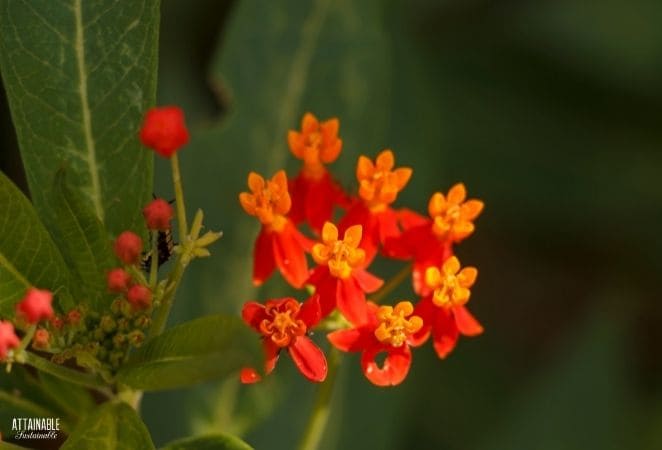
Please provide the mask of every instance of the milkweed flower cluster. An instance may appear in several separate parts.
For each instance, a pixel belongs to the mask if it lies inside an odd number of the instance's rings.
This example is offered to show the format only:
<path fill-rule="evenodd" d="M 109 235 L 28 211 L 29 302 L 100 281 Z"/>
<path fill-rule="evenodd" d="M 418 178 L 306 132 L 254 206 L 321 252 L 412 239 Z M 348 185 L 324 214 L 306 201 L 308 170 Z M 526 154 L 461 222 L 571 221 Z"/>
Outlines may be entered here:
<path fill-rule="evenodd" d="M 341 351 L 361 353 L 361 367 L 367 379 L 377 386 L 397 385 L 405 379 L 412 362 L 412 348 L 421 346 L 430 339 L 438 356 L 443 359 L 453 350 L 460 335 L 474 336 L 484 330 L 466 307 L 478 272 L 475 267 L 463 267 L 454 253 L 454 246 L 473 234 L 475 220 L 484 208 L 481 201 L 467 198 L 465 186 L 457 183 L 446 193 L 436 192 L 430 197 L 427 215 L 394 206 L 399 194 L 407 185 L 413 173 L 411 168 L 397 166 L 394 153 L 388 149 L 382 151 L 373 159 L 360 155 L 356 165 L 357 190 L 346 192 L 326 167 L 339 157 L 343 146 L 337 117 L 321 122 L 311 112 L 303 116 L 300 130 L 290 130 L 287 140 L 292 155 L 303 162 L 299 171 L 291 180 L 282 169 L 269 178 L 253 172 L 248 175 L 248 191 L 239 194 L 239 202 L 246 213 L 256 218 L 262 224 L 253 249 L 253 283 L 259 287 L 277 270 L 292 287 L 314 292 L 304 303 L 290 297 L 268 300 L 263 304 L 252 301 L 245 303 L 242 313 L 243 320 L 261 336 L 265 357 L 264 374 L 273 372 L 281 350 L 285 349 L 303 376 L 314 382 L 324 381 L 327 373 L 327 361 L 323 352 L 309 337 L 313 329 L 328 329 L 328 342 Z M 369 266 L 379 257 L 410 261 L 412 288 L 416 300 L 402 299 L 392 305 L 380 305 L 370 300 L 370 296 L 385 288 L 383 280 L 369 271 Z M 240 373 L 243 383 L 252 383 L 261 379 L 257 369 L 247 367 Z M 376 361 L 379 354 L 387 355 L 381 364 Z"/>

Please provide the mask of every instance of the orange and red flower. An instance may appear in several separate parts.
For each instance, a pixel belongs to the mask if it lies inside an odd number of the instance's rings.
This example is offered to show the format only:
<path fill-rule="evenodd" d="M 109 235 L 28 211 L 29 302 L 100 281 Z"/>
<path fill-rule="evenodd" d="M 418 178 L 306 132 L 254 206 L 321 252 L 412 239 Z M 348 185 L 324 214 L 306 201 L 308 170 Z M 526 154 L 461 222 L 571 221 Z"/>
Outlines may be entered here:
<path fill-rule="evenodd" d="M 321 312 L 318 296 L 313 296 L 303 303 L 299 302 L 292 298 L 287 298 L 268 300 L 265 305 L 255 302 L 247 302 L 244 306 L 242 312 L 243 320 L 256 331 L 262 335 L 262 340 L 265 357 L 265 374 L 273 372 L 281 350 L 286 349 L 300 372 L 310 381 L 321 382 L 326 378 L 328 368 L 326 359 L 323 352 L 319 348 L 308 336 L 309 331 L 321 320 Z M 241 378 L 244 383 L 250 383 L 258 381 L 259 377 L 254 369 L 244 368 L 241 374 Z"/>
<path fill-rule="evenodd" d="M 355 173 L 359 183 L 359 197 L 348 210 L 339 225 L 341 232 L 345 231 L 349 226 L 360 224 L 363 228 L 363 239 L 360 246 L 366 251 L 366 260 L 370 263 L 376 254 L 380 244 L 384 244 L 387 239 L 397 237 L 400 233 L 397 214 L 390 206 L 396 199 L 398 194 L 407 184 L 412 174 L 412 169 L 407 167 L 394 169 L 395 162 L 393 152 L 389 150 L 384 150 L 377 157 L 374 163 L 368 158 L 360 155 Z"/>
<path fill-rule="evenodd" d="M 424 281 L 431 293 L 420 301 L 416 307 L 415 313 L 424 319 L 424 325 L 414 337 L 412 343 L 418 345 L 424 343 L 431 334 L 433 339 L 433 346 L 439 358 L 445 358 L 454 348 L 460 334 L 467 336 L 475 336 L 483 333 L 483 328 L 465 306 L 471 295 L 470 289 L 474 284 L 478 274 L 477 268 L 471 267 L 462 268 L 458 259 L 453 256 L 446 260 L 441 268 L 431 267 L 426 270 Z"/>
<path fill-rule="evenodd" d="M 292 197 L 292 207 L 290 213 L 290 217 L 294 223 L 307 222 L 314 230 L 319 231 L 325 222 L 331 219 L 335 205 L 343 203 L 345 196 L 340 186 L 333 179 L 325 166 L 335 161 L 342 150 L 342 141 L 338 136 L 339 120 L 334 118 L 321 122 L 311 113 L 305 113 L 301 123 L 301 131 L 290 130 L 288 134 L 288 144 L 293 155 L 302 161 L 302 167 L 299 173 L 290 183 L 290 189 Z"/>
<path fill-rule="evenodd" d="M 451 188 L 446 196 L 439 192 L 435 193 L 430 199 L 428 205 L 429 219 L 409 211 L 400 212 L 400 222 L 405 230 L 399 238 L 389 239 L 385 247 L 385 253 L 392 257 L 400 259 L 413 259 L 413 281 L 414 289 L 417 294 L 425 296 L 430 292 L 424 281 L 425 270 L 429 267 L 438 267 L 452 255 L 452 245 L 458 243 L 473 233 L 474 229 L 473 222 L 481 212 L 484 206 L 482 201 L 474 199 L 466 200 L 466 190 L 464 184 L 458 183 Z"/>
<path fill-rule="evenodd" d="M 322 316 L 328 315 L 336 306 L 346 318 L 355 323 L 365 322 L 367 315 L 365 293 L 372 293 L 381 287 L 383 281 L 367 272 L 365 268 L 365 251 L 359 247 L 362 236 L 362 229 L 361 225 L 350 226 L 345 232 L 342 240 L 339 240 L 338 228 L 330 222 L 325 222 L 322 231 L 322 242 L 316 243 L 312 248 L 311 254 L 318 265 L 313 271 L 307 283 L 313 285 L 320 296 L 320 300 Z"/>
<path fill-rule="evenodd" d="M 410 367 L 412 359 L 410 347 L 413 335 L 421 330 L 424 324 L 422 318 L 414 314 L 414 307 L 410 301 L 401 301 L 394 306 L 378 306 L 372 302 L 368 302 L 368 314 L 366 322 L 358 324 L 354 328 L 332 332 L 328 336 L 329 341 L 338 349 L 348 352 L 361 352 L 361 366 L 366 377 L 374 384 L 380 386 L 388 386 L 400 384 L 406 377 Z M 387 354 L 381 368 L 375 359 L 381 352 Z"/>
<path fill-rule="evenodd" d="M 277 266 L 288 283 L 297 288 L 301 288 L 308 277 L 308 269 L 305 252 L 310 246 L 310 241 L 300 233 L 290 219 L 285 215 L 289 212 L 292 203 L 288 190 L 287 178 L 285 172 L 280 170 L 268 181 L 256 173 L 251 172 L 248 177 L 248 185 L 251 192 L 244 192 L 239 195 L 240 202 L 244 210 L 249 214 L 258 218 L 262 224 L 262 228 L 257 238 L 254 249 L 253 283 L 260 286 L 273 272 Z"/>

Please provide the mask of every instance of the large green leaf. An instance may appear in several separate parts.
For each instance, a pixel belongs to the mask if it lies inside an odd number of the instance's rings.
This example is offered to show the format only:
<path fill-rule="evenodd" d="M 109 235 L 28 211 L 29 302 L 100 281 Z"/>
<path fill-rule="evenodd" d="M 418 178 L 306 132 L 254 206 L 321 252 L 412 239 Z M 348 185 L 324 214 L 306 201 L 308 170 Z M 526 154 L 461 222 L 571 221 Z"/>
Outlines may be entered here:
<path fill-rule="evenodd" d="M 168 444 L 161 450 L 252 450 L 252 447 L 237 437 L 225 434 L 216 434 L 208 436 L 188 438 L 180 440 Z"/>
<path fill-rule="evenodd" d="M 237 316 L 215 315 L 201 318 L 179 325 L 148 341 L 132 355 L 127 365 L 123 366 L 117 376 L 119 381 L 133 388 L 145 390 L 156 390 L 176 388 L 214 379 L 218 379 L 237 371 L 244 365 L 257 365 L 259 352 L 257 348 L 258 338 Z"/>
<path fill-rule="evenodd" d="M 53 242 L 51 237 L 42 224 L 29 201 L 5 175 L 0 172 L 0 204 L 2 208 L 0 218 L 0 314 L 4 316 L 13 314 L 14 304 L 23 296 L 26 289 L 31 286 L 49 289 L 56 293 L 62 307 L 67 308 L 74 305 L 69 291 L 70 275 L 62 256 Z"/>
<path fill-rule="evenodd" d="M 87 450 L 91 449 L 100 450 L 144 450 L 155 449 L 146 427 L 135 411 L 125 403 L 106 403 L 98 408 L 95 412 L 80 423 L 61 448 L 65 450 Z"/>
<path fill-rule="evenodd" d="M 71 189 L 68 185 L 65 175 L 65 171 L 61 170 L 55 176 L 55 183 L 53 200 L 57 218 L 56 227 L 53 231 L 57 238 L 59 246 L 68 265 L 77 274 L 77 282 L 84 296 L 83 300 L 97 307 L 102 307 L 106 305 L 101 300 L 106 297 L 106 273 L 112 266 L 114 261 L 111 249 L 111 242 L 103 225 L 79 192 Z"/>
<path fill-rule="evenodd" d="M 157 45 L 159 18 L 159 0 L 120 2 L 109 0 L 39 0 L 23 1 L 1 0 L 0 5 L 0 64 L 34 205 L 48 226 L 57 219 L 52 205 L 54 173 L 66 163 L 74 187 L 84 193 L 87 203 L 113 234 L 128 228 L 139 229 L 139 208 L 148 198 L 152 189 L 152 154 L 140 147 L 137 135 L 143 113 L 155 100 Z"/>

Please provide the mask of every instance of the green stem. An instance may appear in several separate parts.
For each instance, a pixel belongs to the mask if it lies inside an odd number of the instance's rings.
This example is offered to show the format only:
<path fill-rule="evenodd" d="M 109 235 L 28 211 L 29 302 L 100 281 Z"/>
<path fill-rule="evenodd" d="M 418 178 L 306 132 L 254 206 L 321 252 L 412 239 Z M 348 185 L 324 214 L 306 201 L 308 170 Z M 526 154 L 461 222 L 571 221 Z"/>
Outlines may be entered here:
<path fill-rule="evenodd" d="M 23 361 L 19 361 L 31 366 L 39 370 L 50 374 L 58 378 L 89 388 L 99 390 L 103 392 L 108 392 L 108 386 L 101 379 L 94 375 L 75 370 L 53 363 L 30 352 L 22 352 L 21 354 Z"/>
<path fill-rule="evenodd" d="M 307 425 L 299 445 L 299 450 L 315 450 L 317 449 L 327 425 L 331 407 L 332 394 L 336 379 L 341 356 L 339 351 L 332 347 L 329 353 L 327 378 L 319 387 L 313 410 L 308 421 Z"/>
<path fill-rule="evenodd" d="M 178 238 L 181 244 L 187 238 L 188 232 L 188 226 L 187 222 L 182 183 L 178 158 L 177 153 L 174 153 L 171 158 L 171 164 L 176 206 L 178 226 L 179 235 Z"/>
<path fill-rule="evenodd" d="M 153 322 L 150 331 L 150 337 L 156 336 L 162 333 L 165 328 L 173 302 L 175 294 L 180 283 L 186 266 L 183 262 L 183 258 L 184 254 L 180 254 L 176 260 L 174 269 L 170 275 L 161 300 L 160 305 Z"/>
<path fill-rule="evenodd" d="M 375 303 L 379 303 L 389 294 L 395 289 L 404 281 L 406 280 L 411 273 L 412 269 L 412 264 L 407 264 L 397 273 L 382 286 L 380 290 L 375 293 L 370 299 Z"/>

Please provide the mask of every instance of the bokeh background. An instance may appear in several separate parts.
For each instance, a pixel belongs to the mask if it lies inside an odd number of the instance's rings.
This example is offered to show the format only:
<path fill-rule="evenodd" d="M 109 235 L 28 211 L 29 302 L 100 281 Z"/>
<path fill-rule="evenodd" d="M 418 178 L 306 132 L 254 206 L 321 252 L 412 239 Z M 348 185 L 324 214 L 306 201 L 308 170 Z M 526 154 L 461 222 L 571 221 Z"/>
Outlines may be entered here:
<path fill-rule="evenodd" d="M 353 167 L 359 154 L 374 156 L 382 148 L 393 147 L 399 164 L 414 167 L 414 177 L 397 203 L 423 210 L 431 193 L 464 180 L 471 195 L 487 203 L 474 236 L 457 248 L 461 261 L 479 267 L 480 275 L 469 305 L 487 329 L 480 338 L 462 340 L 448 360 L 438 361 L 429 346 L 417 351 L 409 378 L 396 389 L 376 389 L 362 377 L 356 356 L 345 358 L 323 449 L 558 450 L 662 448 L 662 299 L 660 295 L 662 207 L 662 2 L 651 0 L 585 2 L 574 0 L 289 0 L 275 1 L 163 0 L 158 103 L 179 103 L 186 110 L 193 140 L 182 154 L 187 207 L 205 209 L 208 225 L 226 232 L 212 259 L 198 262 L 188 273 L 171 321 L 175 323 L 213 312 L 238 312 L 243 301 L 288 293 L 288 288 L 276 278 L 258 292 L 250 286 L 250 248 L 258 226 L 241 212 L 237 199 L 250 169 L 269 174 L 284 166 L 294 175 L 297 164 L 287 153 L 285 136 L 305 111 L 340 117 L 344 151 L 333 169 L 346 187 L 353 188 Z M 274 376 L 261 385 L 241 388 L 235 380 L 146 396 L 142 409 L 157 444 L 195 432 L 218 430 L 241 433 L 259 450 L 293 449 L 312 405 L 316 388 L 302 380 L 285 357 Z M 23 180 L 13 131 L 3 96 L 0 167 L 20 184 Z M 157 160 L 156 193 L 171 196 L 168 168 Z M 386 263 L 375 270 L 386 277 L 398 267 Z M 410 296 L 406 285 L 392 299 Z"/>

